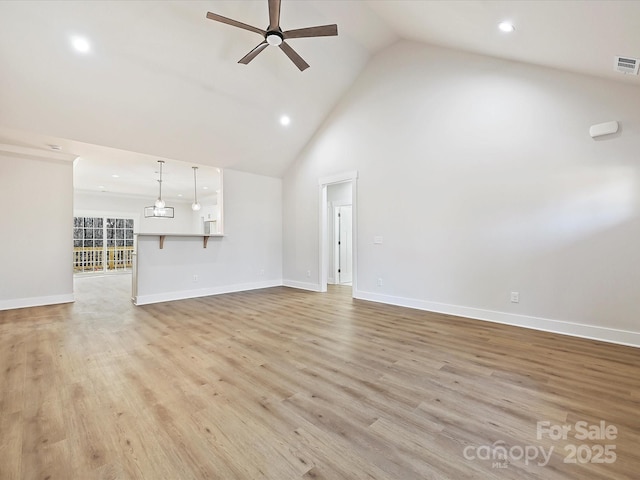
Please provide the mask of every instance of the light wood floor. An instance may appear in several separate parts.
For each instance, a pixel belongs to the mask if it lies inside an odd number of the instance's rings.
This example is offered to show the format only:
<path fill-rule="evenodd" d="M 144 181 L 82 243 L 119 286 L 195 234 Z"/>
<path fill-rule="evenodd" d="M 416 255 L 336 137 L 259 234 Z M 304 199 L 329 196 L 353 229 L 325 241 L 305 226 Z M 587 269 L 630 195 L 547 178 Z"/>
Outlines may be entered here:
<path fill-rule="evenodd" d="M 77 279 L 77 303 L 0 312 L 0 478 L 53 480 L 128 479 L 245 479 L 250 480 L 341 479 L 637 479 L 640 471 L 640 350 L 350 299 L 350 288 L 334 288 L 326 295 L 280 288 L 138 307 L 130 305 L 128 277 Z M 536 439 L 537 421 L 573 426 L 581 420 L 597 426 L 601 420 L 618 428 L 616 440 L 576 440 L 572 431 L 566 440 Z M 615 463 L 564 464 L 568 444 L 583 445 L 581 458 L 598 457 L 597 445 L 615 444 Z M 517 458 L 526 447 L 554 449 L 546 467 Z M 510 452 L 507 463 L 476 458 L 493 445 L 502 445 Z"/>

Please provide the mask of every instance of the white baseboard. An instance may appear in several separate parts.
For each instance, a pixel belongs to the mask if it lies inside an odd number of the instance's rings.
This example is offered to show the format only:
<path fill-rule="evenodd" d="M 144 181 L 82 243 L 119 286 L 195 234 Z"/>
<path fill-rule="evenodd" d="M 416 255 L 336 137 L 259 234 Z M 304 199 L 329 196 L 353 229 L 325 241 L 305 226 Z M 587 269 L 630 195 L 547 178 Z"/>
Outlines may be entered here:
<path fill-rule="evenodd" d="M 630 331 L 542 318 L 474 308 L 440 303 L 408 298 L 385 295 L 369 292 L 355 291 L 354 298 L 433 312 L 510 325 L 583 338 L 636 347 L 640 347 L 640 332 Z"/>
<path fill-rule="evenodd" d="M 302 282 L 291 280 L 283 280 L 283 286 L 294 288 L 311 291 L 316 292 L 320 292 L 320 285 L 312 283 Z"/>
<path fill-rule="evenodd" d="M 223 286 L 198 289 L 158 293 L 159 294 L 140 295 L 132 298 L 133 303 L 138 306 L 162 302 L 178 300 L 230 293 L 282 286 L 282 280 L 267 281 L 242 284 L 227 285 Z"/>
<path fill-rule="evenodd" d="M 74 294 L 60 294 L 62 295 L 57 295 L 16 299 L 6 300 L 0 300 L 0 310 L 6 310 L 31 307 L 50 305 L 74 302 Z"/>

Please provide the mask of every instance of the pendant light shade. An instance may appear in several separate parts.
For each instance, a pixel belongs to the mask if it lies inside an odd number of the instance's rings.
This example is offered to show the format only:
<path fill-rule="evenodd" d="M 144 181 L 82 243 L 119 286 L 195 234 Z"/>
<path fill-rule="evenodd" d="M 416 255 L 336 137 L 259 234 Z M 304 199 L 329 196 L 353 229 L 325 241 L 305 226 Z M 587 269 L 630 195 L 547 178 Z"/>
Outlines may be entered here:
<path fill-rule="evenodd" d="M 195 211 L 199 211 L 201 208 L 201 206 L 197 199 L 197 173 L 198 167 L 191 167 L 193 168 L 194 176 L 194 201 L 192 204 L 192 210 Z"/>

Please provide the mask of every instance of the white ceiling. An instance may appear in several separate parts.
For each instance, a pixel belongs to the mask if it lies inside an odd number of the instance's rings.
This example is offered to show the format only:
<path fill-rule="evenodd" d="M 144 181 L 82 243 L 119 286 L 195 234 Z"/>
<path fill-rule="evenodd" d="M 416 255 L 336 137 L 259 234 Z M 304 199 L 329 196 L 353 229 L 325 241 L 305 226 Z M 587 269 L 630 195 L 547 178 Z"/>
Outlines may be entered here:
<path fill-rule="evenodd" d="M 136 172 L 135 161 L 146 164 L 142 180 L 149 184 L 148 171 L 156 168 L 155 159 L 164 158 L 179 161 L 188 173 L 192 164 L 226 167 L 280 177 L 356 78 L 371 56 L 402 38 L 612 79 L 640 85 L 640 77 L 623 75 L 612 70 L 615 54 L 640 58 L 640 1 L 518 1 L 282 0 L 281 25 L 284 30 L 337 22 L 339 37 L 296 39 L 289 42 L 312 67 L 301 73 L 279 49 L 268 48 L 246 67 L 236 62 L 263 39 L 257 34 L 208 20 L 205 14 L 210 11 L 265 29 L 268 20 L 267 0 L 195 1 L 4 1 L 0 2 L 0 142 L 46 149 L 51 142 L 61 145 L 67 153 L 81 155 L 85 165 L 102 165 L 102 175 L 106 175 L 110 165 Z M 83 56 L 70 49 L 71 35 L 87 36 L 93 50 Z M 88 174 L 86 181 L 76 178 L 77 188 L 94 189 L 106 182 Z M 509 35 L 497 31 L 497 23 L 505 19 L 513 21 L 517 30 Z M 283 128 L 278 121 L 282 113 L 291 116 L 292 124 Z M 87 143 L 112 149 L 94 148 L 88 153 Z M 127 157 L 126 151 L 145 155 Z"/>
<path fill-rule="evenodd" d="M 193 164 L 141 154 L 86 144 L 81 145 L 75 142 L 76 149 L 80 154 L 74 162 L 74 184 L 76 192 L 92 192 L 99 191 L 104 193 L 142 197 L 153 200 L 159 196 L 160 165 L 157 160 L 163 160 L 162 169 L 162 199 L 171 202 L 192 203 L 196 197 L 201 204 L 217 204 L 217 196 L 222 186 L 220 169 L 216 167 Z M 194 179 L 193 166 L 197 168 Z"/>
<path fill-rule="evenodd" d="M 195 195 L 202 204 L 217 204 L 217 196 L 222 186 L 222 174 L 220 168 L 196 163 L 190 163 L 139 153 L 22 131 L 0 128 L 0 152 L 6 150 L 25 155 L 36 153 L 39 158 L 45 150 L 53 159 L 65 161 L 73 160 L 74 190 L 78 193 L 101 193 L 147 198 L 151 203 L 159 194 L 159 160 L 163 161 L 162 174 L 162 199 L 172 202 L 193 203 Z M 60 147 L 60 151 L 50 149 L 50 145 Z M 197 167 L 195 180 L 193 167 Z M 14 145 L 16 149 L 6 148 Z M 74 152 L 72 154 L 59 152 Z"/>
<path fill-rule="evenodd" d="M 573 0 L 451 1 L 396 1 L 368 1 L 373 8 L 391 27 L 402 38 L 503 58 L 627 82 L 640 86 L 640 77 L 621 74 L 614 71 L 614 57 L 618 55 L 640 59 L 640 0 Z M 506 35 L 495 28 L 500 21 L 508 21 L 515 25 L 516 31 Z"/>

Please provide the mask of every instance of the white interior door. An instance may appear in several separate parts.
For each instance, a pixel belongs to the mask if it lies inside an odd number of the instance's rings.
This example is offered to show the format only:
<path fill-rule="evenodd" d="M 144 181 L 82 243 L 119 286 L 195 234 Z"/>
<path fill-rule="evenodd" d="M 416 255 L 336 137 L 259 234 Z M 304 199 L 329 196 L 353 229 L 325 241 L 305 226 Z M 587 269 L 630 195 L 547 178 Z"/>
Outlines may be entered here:
<path fill-rule="evenodd" d="M 337 213 L 338 235 L 337 262 L 338 266 L 337 277 L 337 283 L 342 284 L 352 283 L 352 206 L 348 206 L 341 206 L 336 208 Z"/>

